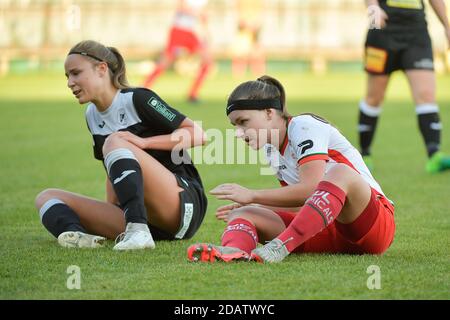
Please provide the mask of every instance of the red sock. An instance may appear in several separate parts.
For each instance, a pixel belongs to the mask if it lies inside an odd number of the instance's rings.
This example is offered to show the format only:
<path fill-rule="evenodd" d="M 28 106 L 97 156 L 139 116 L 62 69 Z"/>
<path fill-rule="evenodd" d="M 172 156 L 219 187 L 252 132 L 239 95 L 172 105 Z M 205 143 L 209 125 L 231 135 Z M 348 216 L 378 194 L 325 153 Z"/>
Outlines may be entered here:
<path fill-rule="evenodd" d="M 225 246 L 238 248 L 250 254 L 253 249 L 255 249 L 258 242 L 258 238 L 256 229 L 254 225 L 250 222 L 242 218 L 238 218 L 229 222 L 222 236 L 222 246 Z"/>
<path fill-rule="evenodd" d="M 189 93 L 189 97 L 192 98 L 196 98 L 201 85 L 203 82 L 209 70 L 210 66 L 210 64 L 208 63 L 204 63 L 206 64 L 201 65 L 199 72 L 195 81 Z"/>
<path fill-rule="evenodd" d="M 284 242 L 287 241 L 285 245 L 289 252 L 291 252 L 301 244 L 315 235 L 328 226 L 339 214 L 344 204 L 346 195 L 345 192 L 335 185 L 326 181 L 321 181 L 318 185 L 315 191 L 310 198 L 308 198 L 304 205 L 290 224 L 277 238 Z"/>

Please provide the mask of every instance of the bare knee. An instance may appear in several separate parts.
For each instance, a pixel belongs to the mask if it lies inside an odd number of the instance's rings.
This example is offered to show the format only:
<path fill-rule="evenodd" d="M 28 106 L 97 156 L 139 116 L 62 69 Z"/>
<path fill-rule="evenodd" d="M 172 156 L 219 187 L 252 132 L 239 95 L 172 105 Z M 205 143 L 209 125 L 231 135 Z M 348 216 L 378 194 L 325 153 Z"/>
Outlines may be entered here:
<path fill-rule="evenodd" d="M 423 89 L 418 92 L 416 98 L 416 104 L 434 103 L 435 102 L 435 98 L 434 91 L 431 89 Z"/>
<path fill-rule="evenodd" d="M 383 100 L 383 95 L 377 95 L 371 94 L 373 95 L 368 95 L 365 100 L 368 105 L 374 107 L 378 107 L 382 104 Z"/>
<path fill-rule="evenodd" d="M 235 209 L 229 213 L 228 218 L 228 222 L 230 222 L 234 220 L 239 218 L 247 220 L 253 223 L 254 224 L 253 218 L 253 214 L 251 211 L 249 206 L 246 206 L 242 207 Z"/>
<path fill-rule="evenodd" d="M 124 147 L 124 144 L 125 140 L 115 133 L 113 133 L 107 137 L 103 145 L 102 150 L 103 156 L 105 156 L 109 153 L 115 149 L 122 147 Z"/>
<path fill-rule="evenodd" d="M 35 199 L 35 205 L 38 210 L 49 200 L 55 198 L 59 197 L 58 196 L 61 192 L 61 190 L 52 188 L 50 188 L 44 190 L 37 195 Z"/>

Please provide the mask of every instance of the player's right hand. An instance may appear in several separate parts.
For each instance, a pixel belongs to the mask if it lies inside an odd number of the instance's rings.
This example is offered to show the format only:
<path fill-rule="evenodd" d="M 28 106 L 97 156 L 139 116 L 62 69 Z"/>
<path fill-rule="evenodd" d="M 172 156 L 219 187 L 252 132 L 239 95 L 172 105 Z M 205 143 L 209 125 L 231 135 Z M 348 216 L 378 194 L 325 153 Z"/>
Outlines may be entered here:
<path fill-rule="evenodd" d="M 228 216 L 231 211 L 238 208 L 242 207 L 243 206 L 237 203 L 233 203 L 231 204 L 225 205 L 218 208 L 217 207 L 216 214 L 215 214 L 217 219 L 219 220 L 223 220 L 224 222 L 228 222 Z"/>

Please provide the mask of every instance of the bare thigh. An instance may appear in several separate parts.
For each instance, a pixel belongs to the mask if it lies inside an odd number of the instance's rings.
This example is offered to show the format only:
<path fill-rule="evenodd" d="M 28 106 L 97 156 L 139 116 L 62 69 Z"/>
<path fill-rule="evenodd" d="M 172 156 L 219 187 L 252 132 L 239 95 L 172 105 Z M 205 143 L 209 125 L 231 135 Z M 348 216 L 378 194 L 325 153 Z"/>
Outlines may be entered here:
<path fill-rule="evenodd" d="M 269 241 L 277 237 L 280 233 L 286 229 L 285 225 L 282 219 L 273 211 L 266 208 L 261 207 L 257 206 L 245 206 L 234 210 L 230 213 L 229 222 L 237 218 L 243 218 L 251 222 L 255 227 L 257 231 L 260 244 L 266 242 L 264 241 Z"/>
<path fill-rule="evenodd" d="M 343 164 L 338 164 L 328 171 L 323 180 L 330 182 L 337 186 L 346 193 L 346 201 L 341 211 L 336 220 L 344 224 L 348 224 L 351 223 L 357 219 L 367 206 L 371 197 L 371 187 L 361 176 L 361 175 L 351 168 Z"/>

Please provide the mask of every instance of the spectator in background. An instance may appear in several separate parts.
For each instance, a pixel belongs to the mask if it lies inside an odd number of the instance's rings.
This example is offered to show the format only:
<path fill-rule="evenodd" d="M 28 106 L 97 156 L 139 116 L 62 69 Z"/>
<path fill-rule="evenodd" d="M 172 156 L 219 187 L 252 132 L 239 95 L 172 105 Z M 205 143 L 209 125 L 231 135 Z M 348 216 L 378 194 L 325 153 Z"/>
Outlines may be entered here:
<path fill-rule="evenodd" d="M 263 9 L 263 2 L 258 0 L 237 0 L 236 4 L 238 17 L 238 28 L 236 36 L 231 48 L 232 60 L 232 73 L 234 77 L 244 76 L 248 67 L 255 76 L 259 76 L 265 73 L 265 54 L 260 43 L 261 17 Z"/>

